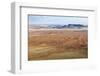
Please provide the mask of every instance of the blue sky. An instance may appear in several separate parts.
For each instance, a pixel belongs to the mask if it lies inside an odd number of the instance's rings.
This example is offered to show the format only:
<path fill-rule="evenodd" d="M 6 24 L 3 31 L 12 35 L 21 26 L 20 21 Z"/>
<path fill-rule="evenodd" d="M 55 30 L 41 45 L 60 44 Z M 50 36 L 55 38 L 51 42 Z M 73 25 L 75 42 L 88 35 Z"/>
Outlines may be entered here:
<path fill-rule="evenodd" d="M 67 24 L 65 25 L 70 24 L 79 24 L 88 25 L 88 18 L 84 17 L 76 17 L 62 16 L 40 16 L 30 15 L 29 18 L 29 24 Z"/>

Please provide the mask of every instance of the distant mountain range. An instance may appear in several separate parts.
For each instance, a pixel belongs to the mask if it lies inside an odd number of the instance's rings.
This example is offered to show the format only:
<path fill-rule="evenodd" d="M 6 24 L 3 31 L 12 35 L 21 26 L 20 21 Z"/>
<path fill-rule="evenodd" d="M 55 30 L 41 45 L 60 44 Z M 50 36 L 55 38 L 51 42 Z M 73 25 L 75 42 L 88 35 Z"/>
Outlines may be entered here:
<path fill-rule="evenodd" d="M 57 24 L 49 24 L 51 25 L 45 24 L 46 25 L 38 24 L 33 24 L 35 25 L 31 25 L 28 27 L 37 29 L 44 28 L 49 28 L 53 29 L 51 28 L 59 29 L 70 28 L 74 28 L 72 29 L 76 28 L 79 29 L 84 28 L 88 28 L 88 26 L 87 25 L 77 24 L 71 24 L 65 25 L 61 24 L 63 25 Z"/>

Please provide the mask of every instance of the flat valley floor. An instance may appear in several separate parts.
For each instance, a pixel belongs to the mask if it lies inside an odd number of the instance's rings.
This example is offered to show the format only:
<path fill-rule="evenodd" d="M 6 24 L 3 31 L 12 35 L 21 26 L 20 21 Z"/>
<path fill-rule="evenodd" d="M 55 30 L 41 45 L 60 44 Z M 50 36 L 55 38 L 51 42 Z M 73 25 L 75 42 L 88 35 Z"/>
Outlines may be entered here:
<path fill-rule="evenodd" d="M 51 30 L 49 29 L 41 30 L 43 29 L 38 30 L 40 29 L 35 30 L 37 29 L 33 29 L 29 28 L 28 39 L 28 59 L 29 61 L 36 60 L 45 60 L 60 59 L 69 59 L 84 58 L 88 58 L 88 49 L 87 44 L 88 46 L 88 37 L 87 32 L 89 31 L 85 30 L 74 30 L 60 29 L 56 30 L 56 29 Z"/>

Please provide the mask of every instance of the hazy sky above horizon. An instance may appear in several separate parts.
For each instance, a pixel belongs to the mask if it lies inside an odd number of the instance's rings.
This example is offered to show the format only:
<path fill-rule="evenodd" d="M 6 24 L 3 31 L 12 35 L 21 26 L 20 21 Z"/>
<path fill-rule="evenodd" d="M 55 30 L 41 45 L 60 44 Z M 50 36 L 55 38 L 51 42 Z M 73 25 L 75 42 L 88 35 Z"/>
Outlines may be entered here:
<path fill-rule="evenodd" d="M 88 25 L 88 18 L 86 17 L 78 17 L 64 16 L 40 16 L 30 15 L 29 18 L 29 25 L 32 24 L 30 25 L 35 24 L 67 24 L 65 25 L 70 24 L 77 24 Z"/>

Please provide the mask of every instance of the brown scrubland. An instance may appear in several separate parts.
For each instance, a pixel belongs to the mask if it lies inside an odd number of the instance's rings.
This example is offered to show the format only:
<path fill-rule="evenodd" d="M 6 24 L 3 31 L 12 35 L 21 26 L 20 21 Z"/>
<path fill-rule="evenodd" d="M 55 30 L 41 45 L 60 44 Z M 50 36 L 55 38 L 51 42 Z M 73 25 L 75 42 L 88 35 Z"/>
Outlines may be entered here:
<path fill-rule="evenodd" d="M 30 27 L 29 29 L 28 44 L 28 59 L 29 61 L 34 60 L 44 60 L 59 59 L 70 59 L 83 58 L 87 58 L 88 56 L 88 49 L 87 44 L 88 46 L 88 42 L 87 38 L 88 40 L 87 33 L 89 31 L 85 30 L 70 30 L 64 29 L 54 30 L 56 29 L 52 30 L 41 30 L 37 29 L 39 30 L 34 29 L 36 30 L 32 29 L 30 31 Z"/>

